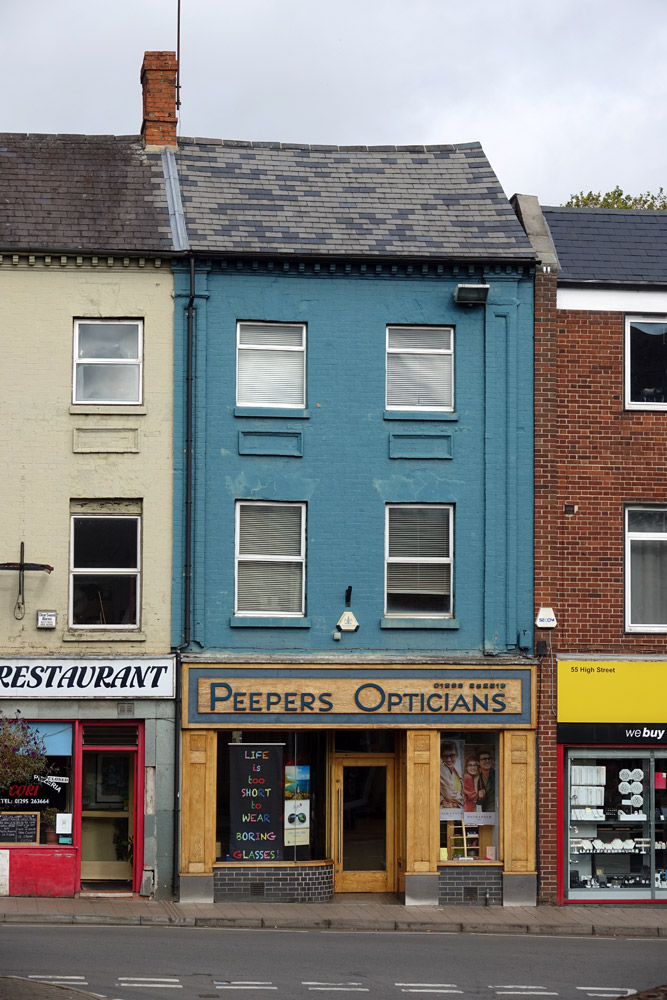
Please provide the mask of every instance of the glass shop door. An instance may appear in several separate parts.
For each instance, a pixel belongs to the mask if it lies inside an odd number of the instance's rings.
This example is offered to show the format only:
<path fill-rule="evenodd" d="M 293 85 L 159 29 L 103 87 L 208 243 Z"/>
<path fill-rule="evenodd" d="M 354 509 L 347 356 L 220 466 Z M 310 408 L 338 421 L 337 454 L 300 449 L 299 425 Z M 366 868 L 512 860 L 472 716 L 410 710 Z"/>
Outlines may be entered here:
<path fill-rule="evenodd" d="M 82 757 L 82 783 L 81 876 L 82 888 L 132 888 L 134 868 L 135 799 L 137 751 L 117 750 L 84 750 Z M 96 883 L 92 887 L 86 883 Z"/>
<path fill-rule="evenodd" d="M 394 759 L 366 754 L 362 756 L 335 756 L 333 763 L 333 824 L 334 892 L 381 893 L 394 892 L 396 887 L 396 867 L 394 837 L 395 820 L 394 809 Z"/>

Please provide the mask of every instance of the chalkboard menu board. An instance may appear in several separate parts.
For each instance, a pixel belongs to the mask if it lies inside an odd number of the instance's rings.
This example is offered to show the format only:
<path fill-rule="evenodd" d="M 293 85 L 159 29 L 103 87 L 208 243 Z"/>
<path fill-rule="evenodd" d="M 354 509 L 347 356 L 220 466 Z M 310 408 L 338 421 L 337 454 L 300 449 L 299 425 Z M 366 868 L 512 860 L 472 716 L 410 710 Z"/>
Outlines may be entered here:
<path fill-rule="evenodd" d="M 283 839 L 282 822 L 284 785 L 283 772 L 283 745 L 253 744 L 230 744 L 230 838 L 228 859 L 234 861 L 281 861 L 283 854 Z"/>
<path fill-rule="evenodd" d="M 22 812 L 12 813 L 3 811 L 0 815 L 0 843 L 36 843 L 38 839 L 39 821 L 39 812 Z"/>

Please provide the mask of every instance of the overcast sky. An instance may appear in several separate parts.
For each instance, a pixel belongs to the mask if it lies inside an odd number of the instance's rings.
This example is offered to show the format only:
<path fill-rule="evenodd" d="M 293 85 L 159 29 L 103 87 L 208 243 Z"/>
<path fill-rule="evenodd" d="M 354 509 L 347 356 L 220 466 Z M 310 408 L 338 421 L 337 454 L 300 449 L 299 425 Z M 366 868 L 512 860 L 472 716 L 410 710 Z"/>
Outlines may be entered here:
<path fill-rule="evenodd" d="M 608 190 L 618 184 L 632 194 L 667 186 L 667 0 L 393 0 L 181 0 L 181 106 L 179 133 L 186 136 L 340 144 L 381 144 L 481 142 L 508 196 L 516 192 L 538 195 L 543 204 L 560 204 L 577 190 Z M 145 50 L 176 49 L 177 0 L 0 0 L 0 61 L 3 85 L 0 132 L 138 134 L 141 123 L 140 67 Z"/>

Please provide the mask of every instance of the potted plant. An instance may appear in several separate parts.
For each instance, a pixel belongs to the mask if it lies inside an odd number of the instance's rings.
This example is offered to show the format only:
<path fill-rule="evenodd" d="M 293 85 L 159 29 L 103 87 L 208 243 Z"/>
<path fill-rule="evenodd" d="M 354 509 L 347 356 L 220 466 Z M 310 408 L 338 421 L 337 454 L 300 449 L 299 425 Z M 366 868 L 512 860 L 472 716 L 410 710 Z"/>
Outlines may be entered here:
<path fill-rule="evenodd" d="M 49 807 L 41 813 L 41 824 L 45 830 L 46 844 L 58 843 L 58 836 L 56 832 L 56 818 L 58 811 L 56 807 Z"/>

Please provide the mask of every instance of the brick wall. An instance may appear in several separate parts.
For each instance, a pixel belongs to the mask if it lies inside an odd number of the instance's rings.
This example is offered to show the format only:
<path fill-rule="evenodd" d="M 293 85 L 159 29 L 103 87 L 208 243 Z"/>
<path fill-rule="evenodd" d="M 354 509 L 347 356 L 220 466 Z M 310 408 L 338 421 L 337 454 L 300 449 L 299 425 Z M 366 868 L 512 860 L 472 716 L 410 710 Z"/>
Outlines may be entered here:
<path fill-rule="evenodd" d="M 498 867 L 480 867 L 474 863 L 468 866 L 448 866 L 439 869 L 439 905 L 502 905 L 502 869 Z"/>
<path fill-rule="evenodd" d="M 566 311 L 556 309 L 556 276 L 541 273 L 536 276 L 535 367 L 535 606 L 553 606 L 558 624 L 550 636 L 545 633 L 537 637 L 551 639 L 553 654 L 542 659 L 538 688 L 540 896 L 543 902 L 556 900 L 556 716 L 555 657 L 558 652 L 628 655 L 667 654 L 667 636 L 624 632 L 624 505 L 633 502 L 666 502 L 665 413 L 623 410 L 624 316 L 621 312 Z M 572 505 L 574 512 L 566 513 L 566 505 Z"/>
<path fill-rule="evenodd" d="M 331 865 L 315 866 L 305 866 L 246 868 L 227 867 L 214 869 L 214 902 L 243 901 L 250 902 L 259 901 L 290 903 L 295 902 L 321 903 L 330 901 L 333 894 L 333 869 Z"/>

